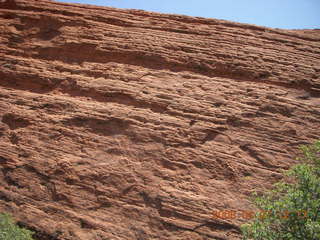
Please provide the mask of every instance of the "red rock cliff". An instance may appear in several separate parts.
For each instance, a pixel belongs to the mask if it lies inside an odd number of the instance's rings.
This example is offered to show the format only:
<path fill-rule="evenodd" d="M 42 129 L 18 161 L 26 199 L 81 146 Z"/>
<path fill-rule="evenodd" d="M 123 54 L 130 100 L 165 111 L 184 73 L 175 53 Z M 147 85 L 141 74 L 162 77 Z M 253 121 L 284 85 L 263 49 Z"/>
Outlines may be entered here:
<path fill-rule="evenodd" d="M 260 191 L 281 177 L 281 171 L 292 164 L 299 145 L 310 143 L 319 137 L 320 119 L 320 30 L 290 31 L 267 28 L 218 20 L 80 5 L 66 4 L 43 0 L 39 1 L 21 0 L 0 2 L 0 212 L 9 212 L 24 225 L 36 231 L 39 239 L 93 239 L 132 240 L 155 239 L 170 240 L 239 239 L 239 226 L 246 221 L 239 216 L 225 220 L 213 219 L 213 210 L 233 210 L 239 212 L 252 209 L 247 195 L 253 191 Z"/>

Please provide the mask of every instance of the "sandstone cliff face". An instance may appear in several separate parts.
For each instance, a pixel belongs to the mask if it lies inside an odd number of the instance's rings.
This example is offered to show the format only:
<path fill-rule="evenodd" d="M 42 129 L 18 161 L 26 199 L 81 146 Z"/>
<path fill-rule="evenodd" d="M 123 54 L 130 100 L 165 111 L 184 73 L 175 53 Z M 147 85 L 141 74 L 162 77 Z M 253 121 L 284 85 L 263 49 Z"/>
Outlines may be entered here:
<path fill-rule="evenodd" d="M 320 30 L 290 31 L 272 29 L 217 20 L 151 13 L 135 10 L 123 10 L 82 5 L 72 5 L 43 0 L 39 1 L 23 0 L 0 2 L 0 212 L 9 212 L 24 225 L 37 231 L 39 239 L 94 239 L 127 240 L 160 239 L 167 240 L 239 239 L 239 226 L 246 221 L 239 216 L 234 219 L 219 220 L 212 217 L 213 210 L 252 210 L 247 197 L 250 192 L 259 191 L 281 177 L 281 171 L 292 164 L 299 145 L 309 143 L 319 137 L 320 119 Z"/>

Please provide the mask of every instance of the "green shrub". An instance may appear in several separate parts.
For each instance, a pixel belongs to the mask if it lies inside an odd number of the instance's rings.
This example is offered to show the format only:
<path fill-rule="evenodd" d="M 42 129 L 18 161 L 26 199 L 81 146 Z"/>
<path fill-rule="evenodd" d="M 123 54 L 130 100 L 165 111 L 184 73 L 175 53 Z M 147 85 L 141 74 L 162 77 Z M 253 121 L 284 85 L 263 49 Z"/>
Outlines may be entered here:
<path fill-rule="evenodd" d="M 0 240 L 33 240 L 32 236 L 33 234 L 32 232 L 26 229 L 22 228 L 21 228 L 15 224 L 9 214 L 1 214 L 0 212 Z"/>
<path fill-rule="evenodd" d="M 260 196 L 255 195 L 255 204 L 260 210 L 252 221 L 242 226 L 243 239 L 266 240 L 320 240 L 320 141 L 316 141 L 313 145 L 300 147 L 304 156 L 298 159 L 302 162 L 296 165 L 286 172 L 284 179 L 275 185 L 274 189 Z"/>

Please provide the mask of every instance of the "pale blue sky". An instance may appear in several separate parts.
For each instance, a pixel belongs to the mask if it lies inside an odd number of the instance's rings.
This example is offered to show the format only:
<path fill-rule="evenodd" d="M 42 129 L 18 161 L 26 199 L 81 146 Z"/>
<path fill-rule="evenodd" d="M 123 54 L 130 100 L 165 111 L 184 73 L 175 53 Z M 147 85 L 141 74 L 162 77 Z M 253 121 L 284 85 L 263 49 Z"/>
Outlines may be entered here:
<path fill-rule="evenodd" d="M 98 0 L 94 1 L 90 0 L 58 0 L 61 2 L 82 3 L 121 8 L 143 9 L 143 10 L 167 13 L 183 14 L 186 15 L 222 19 L 245 23 L 249 23 L 268 27 L 292 29 L 306 29 L 316 28 L 320 29 L 320 0 L 160 0 Z"/>

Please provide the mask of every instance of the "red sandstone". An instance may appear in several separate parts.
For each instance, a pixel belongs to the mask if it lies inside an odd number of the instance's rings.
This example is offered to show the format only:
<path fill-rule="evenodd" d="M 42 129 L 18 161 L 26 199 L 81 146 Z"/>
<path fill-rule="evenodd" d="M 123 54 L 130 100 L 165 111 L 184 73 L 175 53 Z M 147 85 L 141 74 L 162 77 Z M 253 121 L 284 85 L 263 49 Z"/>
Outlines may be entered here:
<path fill-rule="evenodd" d="M 136 10 L 126 10 L 44 1 L 21 0 L 0 2 L 0 211 L 10 213 L 25 226 L 36 231 L 39 239 L 149 240 L 154 239 L 169 240 L 240 239 L 239 227 L 244 219 L 213 219 L 213 210 L 254 210 L 248 199 L 250 192 L 259 191 L 281 178 L 283 170 L 294 164 L 299 145 L 310 143 L 319 138 L 320 120 L 320 30 L 279 30 L 218 20 L 152 13 Z"/>

